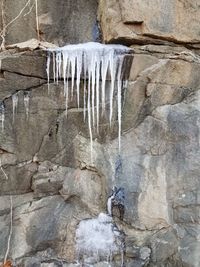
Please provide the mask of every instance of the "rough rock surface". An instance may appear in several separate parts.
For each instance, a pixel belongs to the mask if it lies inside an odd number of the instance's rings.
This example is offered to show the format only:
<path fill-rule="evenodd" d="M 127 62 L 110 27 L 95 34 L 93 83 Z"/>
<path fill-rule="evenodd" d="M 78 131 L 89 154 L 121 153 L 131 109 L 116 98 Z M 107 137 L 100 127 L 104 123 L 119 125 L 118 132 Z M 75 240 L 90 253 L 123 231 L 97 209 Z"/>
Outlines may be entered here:
<path fill-rule="evenodd" d="M 41 41 L 45 41 L 60 45 L 64 45 L 67 43 L 72 43 L 85 42 L 96 38 L 96 20 L 97 0 L 55 0 L 49 1 L 37 1 L 38 5 L 37 11 L 38 17 L 39 36 Z M 5 34 L 6 44 L 11 44 L 26 41 L 33 38 L 37 38 L 37 30 L 36 9 L 35 0 L 21 0 L 18 2 L 10 0 L 2 0 L 4 3 L 4 9 L 5 17 L 4 25 L 6 25 L 6 29 Z M 2 19 L 0 19 L 0 28 L 2 28 Z"/>
<path fill-rule="evenodd" d="M 101 23 L 104 40 L 107 42 L 125 42 L 129 44 L 132 43 L 162 43 L 164 40 L 179 43 L 195 43 L 199 44 L 200 38 L 198 27 L 200 20 L 199 16 L 200 12 L 200 5 L 198 0 L 194 0 L 190 1 L 186 0 L 142 0 L 144 1 L 136 0 L 100 0 L 99 7 L 99 18 Z"/>
<path fill-rule="evenodd" d="M 197 1 L 128 1 L 101 0 L 99 8 L 103 37 L 106 42 L 118 42 L 132 45 L 135 53 L 127 89 L 123 95 L 122 133 L 122 147 L 120 157 L 118 153 L 117 124 L 110 128 L 108 124 L 102 123 L 99 134 L 94 141 L 94 162 L 90 157 L 90 145 L 88 129 L 83 120 L 83 109 L 76 109 L 75 99 L 70 100 L 68 114 L 66 115 L 62 81 L 55 85 L 51 79 L 50 89 L 48 93 L 46 73 L 46 55 L 44 51 L 13 48 L 0 53 L 1 66 L 0 81 L 0 99 L 5 104 L 5 122 L 3 132 L 0 125 L 0 263 L 5 256 L 10 228 L 10 194 L 13 200 L 13 228 L 8 258 L 12 260 L 14 266 L 27 267 L 54 267 L 58 266 L 75 267 L 77 256 L 75 237 L 77 227 L 82 220 L 96 218 L 100 212 L 106 213 L 106 201 L 114 185 L 125 189 L 125 213 L 123 222 L 116 215 L 114 219 L 117 227 L 124 231 L 126 248 L 125 259 L 125 267 L 139 267 L 143 266 L 156 267 L 200 267 L 200 146 L 200 56 L 198 46 L 199 39 L 198 28 L 200 8 Z M 86 25 L 93 15 L 89 19 L 87 14 L 93 14 L 96 1 L 88 1 L 81 16 L 85 24 L 78 29 L 76 34 L 72 36 L 71 21 L 63 29 L 62 12 L 67 16 L 67 8 L 56 1 L 51 7 L 57 23 L 52 27 L 52 35 L 47 31 L 45 40 L 57 43 L 83 41 L 85 35 L 82 29 L 89 30 Z M 11 30 L 7 37 L 8 43 L 21 42 L 34 36 L 25 26 L 24 31 L 18 35 Z M 115 255 L 111 267 L 121 266 L 120 255 Z M 12 98 L 17 92 L 18 104 L 13 117 L 13 107 Z M 28 92 L 30 97 L 28 114 L 23 99 Z M 93 267 L 105 267 L 109 265 L 100 259 Z M 69 38 L 63 35 L 64 29 L 68 29 Z M 48 12 L 39 7 L 40 14 Z M 16 29 L 21 29 L 22 25 L 16 24 Z M 81 9 L 84 1 L 77 5 Z M 47 5 L 47 1 L 42 2 L 42 6 Z M 12 16 L 11 10 L 6 14 Z M 93 40 L 87 36 L 85 40 Z M 21 6 L 16 5 L 19 11 Z"/>

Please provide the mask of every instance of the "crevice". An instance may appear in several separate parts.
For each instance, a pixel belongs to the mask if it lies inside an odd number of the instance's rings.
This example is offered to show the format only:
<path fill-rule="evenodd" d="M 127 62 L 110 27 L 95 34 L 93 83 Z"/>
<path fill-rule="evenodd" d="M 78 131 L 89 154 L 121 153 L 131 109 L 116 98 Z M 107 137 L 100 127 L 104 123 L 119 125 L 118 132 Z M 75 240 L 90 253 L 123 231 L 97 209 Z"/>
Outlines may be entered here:
<path fill-rule="evenodd" d="M 140 111 L 140 114 L 143 116 L 139 116 L 135 124 L 130 128 L 122 132 L 122 136 L 132 131 L 132 130 L 136 130 L 148 117 L 155 117 L 152 114 L 157 108 L 167 106 L 173 106 L 178 105 L 182 103 L 187 100 L 188 97 L 190 97 L 196 93 L 200 88 L 191 91 L 180 100 L 175 103 L 169 103 L 152 107 L 152 110 L 151 107 L 147 113 Z M 149 97 L 147 98 L 146 98 L 143 104 L 143 106 L 144 110 L 146 105 L 147 106 L 152 103 L 149 102 L 148 104 L 147 101 L 150 101 L 150 97 Z"/>
<path fill-rule="evenodd" d="M 23 92 L 24 91 L 29 91 L 40 88 L 41 87 L 46 84 L 46 81 L 38 85 L 33 86 L 23 89 L 19 89 L 14 92 L 8 96 L 7 96 L 0 101 L 4 102 L 5 102 L 5 101 L 10 99 L 12 96 L 21 91 Z"/>
<path fill-rule="evenodd" d="M 43 76 L 38 76 L 32 75 L 24 74 L 20 72 L 14 71 L 10 71 L 6 69 L 1 69 L 2 72 L 7 72 L 13 74 L 11 73 L 21 76 L 31 78 L 37 78 L 38 79 L 48 81 L 46 80 L 48 79 Z"/>
<path fill-rule="evenodd" d="M 138 35 L 138 38 L 136 37 L 129 38 L 125 37 L 112 38 L 112 39 L 107 42 L 107 43 L 112 44 L 119 44 L 129 46 L 129 47 L 133 45 L 159 45 L 164 46 L 179 47 L 181 46 L 186 48 L 189 49 L 199 50 L 200 48 L 200 47 L 196 47 L 195 46 L 195 45 L 199 45 L 200 46 L 200 42 L 199 41 L 189 42 L 180 41 L 175 39 L 176 38 L 165 37 L 148 34 L 144 34 L 142 35 Z M 144 37 L 148 37 L 148 39 L 146 38 Z"/>
<path fill-rule="evenodd" d="M 170 41 L 168 42 L 180 45 L 188 45 L 195 44 L 193 45 L 200 44 L 200 42 L 199 41 L 195 41 L 195 40 L 191 42 L 183 41 L 178 40 L 173 37 L 167 36 L 169 37 L 162 36 L 158 35 L 160 36 L 154 34 L 146 33 L 147 34 L 143 34 L 142 36 L 147 37 L 149 37 L 156 40 L 166 41 Z"/>

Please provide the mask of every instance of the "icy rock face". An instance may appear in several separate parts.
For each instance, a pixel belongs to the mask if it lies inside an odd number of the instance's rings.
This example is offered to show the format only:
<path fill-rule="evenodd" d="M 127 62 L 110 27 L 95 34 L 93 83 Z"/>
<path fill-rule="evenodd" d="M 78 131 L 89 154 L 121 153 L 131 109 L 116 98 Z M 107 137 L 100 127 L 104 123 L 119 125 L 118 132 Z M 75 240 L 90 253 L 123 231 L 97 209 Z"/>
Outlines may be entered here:
<path fill-rule="evenodd" d="M 86 112 L 87 114 L 88 125 L 91 143 L 91 156 L 92 154 L 92 149 L 93 131 L 99 132 L 99 123 L 100 115 L 103 116 L 106 108 L 106 80 L 110 77 L 110 86 L 109 109 L 110 110 L 109 121 L 110 125 L 111 125 L 113 114 L 113 101 L 115 90 L 117 95 L 118 119 L 119 148 L 120 150 L 121 123 L 121 97 L 123 86 L 127 83 L 123 80 L 122 67 L 124 62 L 125 54 L 131 51 L 128 47 L 120 45 L 105 45 L 103 44 L 90 42 L 89 43 L 74 45 L 68 45 L 64 47 L 55 49 L 49 49 L 48 54 L 46 70 L 48 79 L 48 87 L 49 89 L 50 73 L 50 65 L 52 60 L 53 70 L 53 81 L 58 83 L 59 78 L 64 80 L 64 94 L 66 98 L 66 109 L 67 111 L 69 98 L 73 98 L 74 92 L 76 89 L 77 101 L 77 107 L 80 108 L 80 86 L 81 76 L 84 80 L 84 92 L 83 96 L 84 108 L 84 121 L 86 118 Z M 70 93 L 69 90 L 69 78 L 71 81 Z"/>
<path fill-rule="evenodd" d="M 77 229 L 76 234 L 76 240 L 77 252 L 80 259 L 83 256 L 92 257 L 97 262 L 100 258 L 106 260 L 111 260 L 113 255 L 118 252 L 122 250 L 123 246 L 122 242 L 117 242 L 117 239 L 119 239 L 120 233 L 117 227 L 113 223 L 112 217 L 101 212 L 98 217 L 93 219 L 85 220 L 81 221 Z"/>

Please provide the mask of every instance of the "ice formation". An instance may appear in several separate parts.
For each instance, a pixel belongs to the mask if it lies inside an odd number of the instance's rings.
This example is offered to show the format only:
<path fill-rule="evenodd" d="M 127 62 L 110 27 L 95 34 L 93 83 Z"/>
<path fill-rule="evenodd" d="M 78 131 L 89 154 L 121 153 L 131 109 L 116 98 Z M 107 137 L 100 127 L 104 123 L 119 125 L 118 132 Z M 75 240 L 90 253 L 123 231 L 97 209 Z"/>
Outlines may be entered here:
<path fill-rule="evenodd" d="M 89 257 L 94 256 L 98 261 L 98 257 L 111 258 L 114 252 L 118 251 L 118 249 L 115 243 L 115 235 L 113 230 L 113 226 L 112 219 L 111 217 L 103 213 L 100 213 L 98 217 L 94 219 L 85 220 L 81 221 L 76 232 L 76 238 L 77 250 L 79 257 L 82 255 L 86 255 Z"/>
<path fill-rule="evenodd" d="M 114 196 L 112 195 L 108 198 L 107 203 L 107 210 L 109 215 L 112 216 L 112 202 L 114 198 Z"/>
<path fill-rule="evenodd" d="M 12 95 L 12 99 L 13 113 L 13 123 L 15 119 L 15 114 L 17 109 L 18 103 L 18 93 L 16 93 Z"/>
<path fill-rule="evenodd" d="M 112 193 L 110 197 L 108 198 L 107 203 L 107 210 L 109 215 L 112 216 L 112 208 L 114 207 L 118 207 L 120 214 L 120 219 L 123 219 L 124 212 L 125 206 L 125 192 L 124 188 L 120 187 L 121 188 L 114 187 L 112 191 Z"/>
<path fill-rule="evenodd" d="M 26 115 L 26 119 L 28 119 L 29 113 L 29 108 L 30 96 L 30 92 L 28 91 L 24 91 L 24 104 Z"/>
<path fill-rule="evenodd" d="M 48 50 L 47 64 L 46 71 L 47 71 L 48 87 L 49 89 L 50 75 L 50 70 L 51 62 L 52 60 L 53 80 L 58 83 L 59 79 L 63 79 L 64 83 L 64 94 L 66 98 L 66 108 L 67 110 L 69 98 L 72 98 L 76 89 L 77 103 L 78 109 L 80 105 L 80 82 L 83 77 L 84 82 L 83 89 L 83 105 L 84 121 L 87 113 L 88 124 L 91 143 L 91 155 L 92 153 L 92 147 L 93 133 L 95 130 L 98 134 L 100 115 L 104 115 L 106 108 L 106 82 L 108 78 L 110 80 L 109 103 L 109 108 L 110 112 L 109 117 L 109 123 L 112 124 L 114 95 L 117 94 L 118 120 L 119 142 L 119 150 L 120 148 L 121 124 L 121 97 L 123 82 L 122 71 L 125 55 L 130 52 L 130 49 L 121 45 L 106 45 L 98 43 L 90 43 L 74 45 L 68 45 L 64 47 Z M 71 80 L 71 90 L 69 93 L 69 80 Z"/>

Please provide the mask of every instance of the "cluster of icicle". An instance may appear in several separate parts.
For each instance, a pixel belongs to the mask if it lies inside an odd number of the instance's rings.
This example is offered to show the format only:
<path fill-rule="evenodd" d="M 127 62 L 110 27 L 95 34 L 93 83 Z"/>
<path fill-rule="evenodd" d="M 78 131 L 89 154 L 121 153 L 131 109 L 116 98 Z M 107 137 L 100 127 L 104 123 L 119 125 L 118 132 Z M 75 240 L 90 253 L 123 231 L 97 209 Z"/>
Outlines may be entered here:
<path fill-rule="evenodd" d="M 29 113 L 29 109 L 30 95 L 30 91 L 24 91 L 23 94 L 24 105 L 25 109 L 26 119 L 28 119 Z M 16 93 L 12 95 L 12 99 L 13 113 L 13 123 L 15 119 L 16 110 L 17 111 L 19 96 L 19 92 L 16 92 Z"/>
<path fill-rule="evenodd" d="M 80 82 L 82 78 L 84 82 L 83 89 L 83 103 L 84 121 L 87 115 L 88 124 L 91 143 L 91 156 L 92 154 L 92 149 L 93 131 L 99 131 L 99 124 L 100 116 L 104 115 L 106 106 L 106 81 L 109 77 L 110 81 L 109 104 L 110 113 L 109 118 L 110 125 L 111 125 L 113 114 L 113 100 L 116 89 L 117 93 L 118 119 L 119 128 L 118 126 L 119 136 L 119 150 L 120 148 L 121 124 L 121 91 L 123 86 L 122 75 L 122 68 L 124 60 L 124 54 L 129 51 L 129 48 L 119 45 L 105 45 L 98 43 L 85 43 L 87 44 L 69 45 L 64 47 L 53 49 L 48 49 L 47 68 L 46 68 L 48 80 L 48 87 L 49 89 L 50 77 L 50 65 L 53 69 L 53 76 L 54 82 L 58 82 L 61 78 L 64 82 L 64 94 L 66 98 L 66 111 L 68 107 L 68 102 L 73 96 L 75 90 L 76 90 L 77 100 L 77 107 L 80 108 Z M 69 87 L 69 80 L 72 81 Z"/>
<path fill-rule="evenodd" d="M 1 101 L 0 104 L 0 125 L 2 133 L 4 131 L 5 115 L 5 105 L 3 101 Z M 30 92 L 28 91 L 23 91 L 24 104 L 26 115 L 26 119 L 28 119 L 29 113 L 29 108 Z M 12 99 L 13 115 L 13 124 L 15 120 L 15 117 L 18 105 L 19 93 L 20 92 L 17 92 L 12 95 Z"/>

